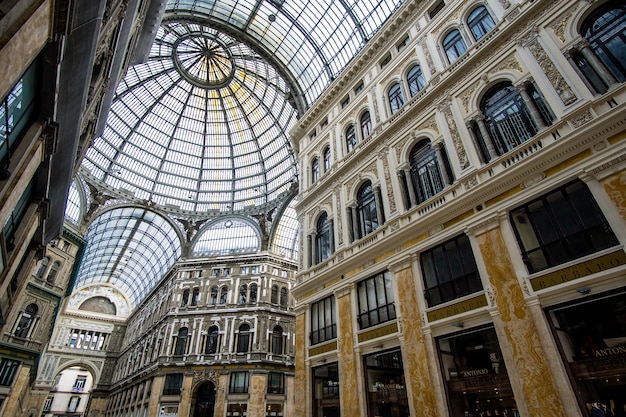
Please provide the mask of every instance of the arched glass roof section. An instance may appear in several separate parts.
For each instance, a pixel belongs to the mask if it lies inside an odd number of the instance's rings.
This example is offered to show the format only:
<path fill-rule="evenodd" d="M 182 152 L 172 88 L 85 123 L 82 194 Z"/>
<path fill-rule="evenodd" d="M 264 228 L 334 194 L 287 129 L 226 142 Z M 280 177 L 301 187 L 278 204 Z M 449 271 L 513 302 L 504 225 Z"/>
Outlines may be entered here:
<path fill-rule="evenodd" d="M 181 255 L 181 243 L 174 227 L 161 216 L 144 208 L 132 207 L 123 207 L 109 210 L 94 220 L 88 228 L 85 238 L 88 243 L 77 277 L 74 289 L 91 284 L 107 283 L 114 286 L 124 293 L 131 303 L 133 309 L 140 303 L 158 283 L 169 269 Z"/>
<path fill-rule="evenodd" d="M 312 104 L 397 8 L 402 4 L 403 0 L 301 0 L 297 1 L 273 0 L 168 0 L 168 9 L 170 13 L 185 15 L 189 13 L 197 17 L 207 19 L 211 26 L 236 33 L 247 41 L 256 43 L 270 56 L 274 56 L 287 70 L 298 85 L 308 104 Z"/>
<path fill-rule="evenodd" d="M 258 252 L 261 248 L 261 242 L 260 233 L 258 229 L 248 222 L 240 218 L 232 218 L 228 217 L 220 220 L 211 224 L 204 230 L 199 235 L 194 245 L 193 252 L 193 256 L 217 256 L 252 253 Z"/>
<path fill-rule="evenodd" d="M 160 27 L 147 62 L 130 68 L 118 88 L 102 136 L 95 139 L 82 163 L 83 173 L 113 188 L 130 192 L 136 199 L 149 201 L 161 207 L 195 214 L 235 212 L 266 212 L 293 194 L 292 184 L 297 184 L 297 163 L 288 133 L 296 121 L 296 111 L 287 99 L 289 87 L 279 73 L 264 59 L 248 46 L 223 33 L 197 23 L 168 20 Z"/>
<path fill-rule="evenodd" d="M 277 225 L 275 229 L 272 244 L 272 251 L 277 254 L 297 260 L 299 255 L 299 224 L 295 208 L 294 208 L 296 200 L 294 198 L 285 209 L 281 215 Z"/>
<path fill-rule="evenodd" d="M 83 201 L 76 183 L 77 179 L 71 183 L 68 194 L 65 211 L 65 218 L 70 222 L 75 225 L 79 224 L 84 212 Z"/>

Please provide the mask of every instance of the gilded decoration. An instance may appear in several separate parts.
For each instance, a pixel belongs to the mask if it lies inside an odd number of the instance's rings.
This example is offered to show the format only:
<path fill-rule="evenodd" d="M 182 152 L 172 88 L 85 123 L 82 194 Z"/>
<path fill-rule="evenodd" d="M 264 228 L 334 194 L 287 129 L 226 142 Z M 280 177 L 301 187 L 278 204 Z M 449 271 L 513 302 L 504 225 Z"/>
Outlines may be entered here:
<path fill-rule="evenodd" d="M 553 23 L 550 27 L 553 31 L 556 36 L 561 42 L 561 43 L 565 43 L 567 39 L 566 40 L 565 30 L 569 21 L 574 13 L 579 7 L 581 3 L 577 3 L 575 7 L 571 8 L 567 13 L 562 15 L 561 19 Z"/>
<path fill-rule="evenodd" d="M 387 155 L 385 154 L 382 159 L 386 188 L 388 199 L 387 199 L 389 206 L 390 213 L 396 212 L 396 204 L 393 191 Z"/>
<path fill-rule="evenodd" d="M 456 153 L 458 157 L 461 168 L 464 169 L 469 166 L 469 160 L 465 150 L 458 130 L 451 111 L 450 107 L 446 106 L 443 110 L 455 148 Z"/>
<path fill-rule="evenodd" d="M 343 216 L 343 212 L 340 210 L 338 210 L 335 216 L 335 222 L 336 226 L 335 228 L 338 232 L 338 246 L 343 246 L 343 226 L 342 222 Z M 341 207 L 341 187 L 336 185 L 333 189 L 336 203 L 336 207 Z"/>
<path fill-rule="evenodd" d="M 622 171 L 603 180 L 602 184 L 609 197 L 615 205 L 622 219 L 626 222 L 626 171 Z"/>
<path fill-rule="evenodd" d="M 516 71 L 521 74 L 523 74 L 524 70 L 517 58 L 514 56 L 510 56 L 507 60 L 503 61 L 496 67 L 491 71 L 491 74 L 506 70 L 512 70 Z"/>
<path fill-rule="evenodd" d="M 550 82 L 557 92 L 560 98 L 565 105 L 571 104 L 577 100 L 576 96 L 544 49 L 541 45 L 538 38 L 536 37 L 526 45 L 538 63 Z"/>
<path fill-rule="evenodd" d="M 406 361 L 404 368 L 406 377 L 412 386 L 412 400 L 415 410 L 419 410 L 419 416 L 437 416 L 437 405 L 433 387 L 428 367 L 429 359 L 427 354 L 426 343 L 421 327 L 417 325 L 406 325 L 401 328 L 404 336 L 404 344 L 402 348 L 405 353 Z M 410 266 L 402 270 L 395 272 L 398 292 L 398 304 L 403 323 L 421 323 L 421 318 L 418 307 L 417 297 L 418 291 L 415 286 L 415 281 Z"/>
<path fill-rule="evenodd" d="M 469 102 L 471 98 L 475 92 L 478 87 L 479 82 L 472 84 L 461 96 L 461 100 L 465 114 L 469 114 Z"/>
<path fill-rule="evenodd" d="M 504 239 L 499 228 L 495 228 L 481 235 L 476 235 L 482 256 L 486 261 L 486 271 L 493 291 L 493 295 L 502 321 L 502 326 L 511 349 L 514 363 L 529 411 L 530 416 L 562 416 L 566 415 L 549 368 L 545 354 L 542 350 L 542 345 L 525 301 L 522 289 L 516 277 Z M 498 260 L 493 263 L 488 260 Z"/>

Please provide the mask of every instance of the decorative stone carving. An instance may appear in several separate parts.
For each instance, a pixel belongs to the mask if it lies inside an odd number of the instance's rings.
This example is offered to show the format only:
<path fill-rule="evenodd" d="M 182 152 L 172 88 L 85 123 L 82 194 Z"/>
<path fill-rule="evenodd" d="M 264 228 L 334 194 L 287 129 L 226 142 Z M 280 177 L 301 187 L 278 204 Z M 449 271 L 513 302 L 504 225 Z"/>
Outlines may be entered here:
<path fill-rule="evenodd" d="M 557 92 L 560 98 L 565 105 L 571 104 L 577 100 L 576 96 L 548 55 L 539 42 L 538 38 L 534 38 L 526 45 L 540 66 L 550 82 Z"/>
<path fill-rule="evenodd" d="M 491 74 L 501 71 L 506 70 L 515 70 L 521 74 L 525 73 L 523 68 L 515 56 L 510 56 L 507 60 L 503 61 L 496 67 L 491 72 Z"/>
<path fill-rule="evenodd" d="M 571 119 L 570 120 L 570 121 L 575 128 L 577 128 L 587 123 L 593 119 L 593 115 L 591 114 L 590 110 L 587 109 L 585 112 Z"/>
<path fill-rule="evenodd" d="M 460 96 L 461 100 L 465 114 L 469 114 L 469 101 L 478 87 L 478 83 L 474 83 Z"/>
<path fill-rule="evenodd" d="M 574 13 L 580 5 L 578 2 L 574 7 L 568 10 L 568 12 L 562 15 L 560 20 L 553 23 L 550 27 L 553 31 L 556 36 L 562 43 L 566 43 L 565 29 L 569 21 Z"/>
<path fill-rule="evenodd" d="M 461 168 L 464 169 L 469 166 L 469 160 L 465 150 L 457 127 L 452 114 L 450 107 L 448 106 L 443 110 L 449 129 L 455 148 L 456 152 Z"/>
<path fill-rule="evenodd" d="M 530 188 L 535 185 L 542 181 L 546 176 L 545 173 L 541 172 L 543 173 L 538 174 L 527 180 L 522 183 L 521 186 L 523 189 Z"/>
<path fill-rule="evenodd" d="M 390 173 L 387 155 L 387 153 L 385 153 L 382 158 L 386 188 L 388 199 L 387 199 L 389 206 L 390 213 L 395 213 L 397 209 L 392 186 Z"/>

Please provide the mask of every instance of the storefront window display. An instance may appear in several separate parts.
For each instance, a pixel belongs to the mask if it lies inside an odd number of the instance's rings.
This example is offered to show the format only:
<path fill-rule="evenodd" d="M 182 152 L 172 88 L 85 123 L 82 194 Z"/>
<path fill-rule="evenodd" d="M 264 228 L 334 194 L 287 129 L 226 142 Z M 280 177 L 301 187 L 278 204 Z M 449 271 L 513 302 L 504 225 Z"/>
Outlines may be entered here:
<path fill-rule="evenodd" d="M 340 417 L 339 374 L 337 362 L 322 366 L 313 368 L 313 417 Z"/>
<path fill-rule="evenodd" d="M 368 417 L 409 417 L 409 412 L 408 401 L 403 368 L 402 355 L 400 349 L 364 356 L 364 369 L 366 377 L 367 391 Z"/>
<path fill-rule="evenodd" d="M 626 292 L 587 299 L 583 302 L 552 308 L 547 311 L 563 357 L 569 368 L 575 387 L 580 407 L 591 416 L 592 405 L 597 402 L 604 404 L 609 411 L 609 416 L 626 417 Z"/>
<path fill-rule="evenodd" d="M 508 376 L 494 328 L 490 327 L 483 327 L 452 336 L 440 337 L 437 341 L 441 364 L 446 380 L 446 387 L 450 416 L 459 417 L 481 417 L 494 416 L 519 417 Z"/>

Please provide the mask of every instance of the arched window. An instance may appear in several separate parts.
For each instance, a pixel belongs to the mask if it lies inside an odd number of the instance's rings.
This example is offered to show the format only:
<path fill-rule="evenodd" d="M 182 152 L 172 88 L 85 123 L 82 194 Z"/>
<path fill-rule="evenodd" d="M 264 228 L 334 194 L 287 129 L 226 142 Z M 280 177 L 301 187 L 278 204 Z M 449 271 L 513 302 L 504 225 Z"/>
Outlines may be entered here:
<path fill-rule="evenodd" d="M 363 237 L 377 229 L 379 225 L 375 195 L 371 182 L 368 181 L 359 188 L 357 195 L 357 217 L 359 229 L 359 236 Z"/>
<path fill-rule="evenodd" d="M 41 279 L 43 279 L 43 277 L 47 269 L 50 259 L 49 257 L 44 257 L 40 262 L 38 269 L 36 273 L 36 278 Z"/>
<path fill-rule="evenodd" d="M 409 92 L 411 97 L 415 96 L 418 92 L 424 88 L 425 84 L 425 79 L 421 69 L 420 65 L 414 65 L 409 71 L 407 75 L 407 83 L 409 88 Z"/>
<path fill-rule="evenodd" d="M 228 290 L 228 286 L 223 286 L 221 289 L 219 305 L 225 305 L 227 302 Z"/>
<path fill-rule="evenodd" d="M 271 350 L 272 354 L 279 355 L 283 355 L 283 331 L 282 327 L 277 325 L 273 328 L 271 344 Z"/>
<path fill-rule="evenodd" d="M 193 291 L 191 301 L 191 306 L 196 306 L 198 305 L 199 297 L 199 288 L 194 288 Z"/>
<path fill-rule="evenodd" d="M 404 104 L 404 99 L 402 94 L 401 87 L 399 83 L 394 83 L 391 87 L 388 92 L 388 96 L 391 112 L 392 115 L 399 110 Z"/>
<path fill-rule="evenodd" d="M 315 157 L 312 161 L 311 168 L 311 178 L 312 182 L 314 182 L 318 180 L 320 176 L 319 158 Z"/>
<path fill-rule="evenodd" d="M 589 16 L 583 23 L 581 27 L 581 34 L 589 43 L 591 49 L 596 56 L 618 82 L 622 82 L 626 81 L 626 5 L 621 1 L 611 1 L 600 7 Z"/>
<path fill-rule="evenodd" d="M 351 124 L 347 129 L 346 132 L 346 146 L 347 152 L 351 152 L 356 146 L 357 144 L 356 131 L 354 125 Z"/>
<path fill-rule="evenodd" d="M 365 111 L 367 112 L 363 113 L 360 119 L 361 134 L 361 138 L 364 139 L 368 137 L 370 135 L 372 127 L 371 118 L 369 111 Z"/>
<path fill-rule="evenodd" d="M 38 312 L 38 308 L 36 304 L 32 303 L 26 307 L 24 311 L 21 315 L 17 323 L 15 328 L 14 335 L 21 338 L 27 338 L 28 336 L 36 316 Z"/>
<path fill-rule="evenodd" d="M 56 276 L 61 265 L 59 261 L 55 261 L 50 268 L 46 281 L 49 283 L 54 283 Z"/>
<path fill-rule="evenodd" d="M 181 301 L 181 306 L 183 306 L 183 307 L 187 305 L 189 301 L 189 296 L 190 292 L 189 289 L 185 289 L 183 292 L 182 298 Z"/>
<path fill-rule="evenodd" d="M 277 285 L 273 285 L 271 288 L 271 304 L 278 304 L 278 287 Z"/>
<path fill-rule="evenodd" d="M 328 172 L 330 170 L 332 161 L 331 158 L 331 152 L 330 147 L 326 146 L 328 147 L 324 148 L 323 155 L 324 168 L 324 172 Z"/>
<path fill-rule="evenodd" d="M 244 284 L 240 286 L 239 297 L 239 304 L 245 304 L 247 301 L 247 296 L 248 286 L 245 284 Z"/>
<path fill-rule="evenodd" d="M 479 6 L 471 12 L 468 18 L 467 23 L 473 36 L 476 41 L 483 37 L 486 34 L 495 26 L 495 22 L 487 10 L 484 6 Z"/>
<path fill-rule="evenodd" d="M 250 326 L 244 323 L 240 325 L 239 330 L 237 341 L 237 348 L 236 353 L 243 353 L 248 352 L 249 348 L 250 338 Z"/>
<path fill-rule="evenodd" d="M 432 197 L 436 194 L 442 191 L 446 184 L 442 171 L 438 161 L 436 151 L 432 149 L 428 140 L 423 140 L 416 144 L 410 153 L 410 168 L 412 184 L 419 204 L 420 203 Z"/>
<path fill-rule="evenodd" d="M 257 301 L 257 296 L 258 288 L 256 283 L 252 283 L 251 285 L 250 283 L 250 295 L 249 299 L 250 303 L 256 303 Z"/>
<path fill-rule="evenodd" d="M 280 303 L 281 307 L 286 308 L 287 308 L 288 304 L 288 292 L 286 287 L 282 287 L 280 291 Z"/>
<path fill-rule="evenodd" d="M 485 117 L 485 123 L 498 155 L 501 155 L 513 149 L 533 136 L 537 133 L 537 128 L 528 109 L 521 96 L 509 82 L 502 82 L 493 87 L 486 93 L 481 102 L 481 109 Z"/>
<path fill-rule="evenodd" d="M 316 261 L 317 263 L 321 262 L 325 260 L 330 256 L 331 252 L 331 248 L 330 229 L 328 219 L 326 212 L 323 212 L 320 216 L 317 222 L 316 239 Z"/>
<path fill-rule="evenodd" d="M 456 61 L 467 49 L 465 42 L 463 39 L 459 30 L 452 30 L 443 40 L 443 48 L 450 64 Z"/>
<path fill-rule="evenodd" d="M 177 335 L 174 353 L 174 355 L 179 356 L 184 355 L 186 351 L 187 342 L 188 336 L 188 328 L 186 327 L 181 327 L 178 332 L 178 337 Z"/>
<path fill-rule="evenodd" d="M 218 288 L 219 287 L 215 286 L 211 288 L 210 293 L 210 305 L 215 305 L 217 304 L 218 292 Z"/>
<path fill-rule="evenodd" d="M 208 333 L 206 341 L 205 353 L 213 354 L 218 352 L 219 346 L 218 342 L 219 340 L 219 330 L 217 326 L 212 326 L 208 329 Z"/>

